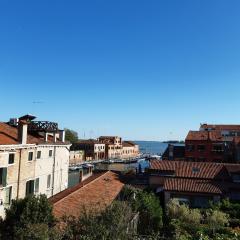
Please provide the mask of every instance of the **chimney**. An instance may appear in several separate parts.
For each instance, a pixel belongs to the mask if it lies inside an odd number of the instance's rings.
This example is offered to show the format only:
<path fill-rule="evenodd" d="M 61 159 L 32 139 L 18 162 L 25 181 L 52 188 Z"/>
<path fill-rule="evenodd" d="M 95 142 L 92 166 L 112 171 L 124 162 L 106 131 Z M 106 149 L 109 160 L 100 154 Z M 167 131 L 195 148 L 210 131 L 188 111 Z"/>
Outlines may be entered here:
<path fill-rule="evenodd" d="M 20 120 L 18 124 L 18 140 L 20 143 L 21 144 L 27 144 L 27 140 L 28 126 L 28 122 L 24 120 Z"/>
<path fill-rule="evenodd" d="M 65 131 L 63 130 L 59 130 L 59 139 L 61 142 L 65 142 Z"/>
<path fill-rule="evenodd" d="M 54 142 L 57 142 L 57 135 L 58 137 L 57 133 L 54 133 L 53 136 Z"/>
<path fill-rule="evenodd" d="M 48 140 L 48 134 L 49 133 L 45 132 L 44 137 L 45 142 L 49 141 Z"/>

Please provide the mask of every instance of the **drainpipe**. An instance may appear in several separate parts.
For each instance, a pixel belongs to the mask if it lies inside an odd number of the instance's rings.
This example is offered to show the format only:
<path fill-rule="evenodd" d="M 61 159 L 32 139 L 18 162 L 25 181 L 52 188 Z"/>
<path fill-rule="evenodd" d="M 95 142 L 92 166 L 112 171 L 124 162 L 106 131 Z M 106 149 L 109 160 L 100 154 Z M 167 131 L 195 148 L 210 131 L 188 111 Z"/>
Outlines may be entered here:
<path fill-rule="evenodd" d="M 54 146 L 54 152 L 53 157 L 54 155 L 53 164 L 52 179 L 52 194 L 51 194 L 53 197 L 54 193 L 54 185 L 55 171 L 56 157 L 56 146 Z"/>
<path fill-rule="evenodd" d="M 19 199 L 19 193 L 20 179 L 21 166 L 22 154 L 22 149 L 20 149 L 19 159 L 18 172 L 17 188 L 17 199 Z"/>

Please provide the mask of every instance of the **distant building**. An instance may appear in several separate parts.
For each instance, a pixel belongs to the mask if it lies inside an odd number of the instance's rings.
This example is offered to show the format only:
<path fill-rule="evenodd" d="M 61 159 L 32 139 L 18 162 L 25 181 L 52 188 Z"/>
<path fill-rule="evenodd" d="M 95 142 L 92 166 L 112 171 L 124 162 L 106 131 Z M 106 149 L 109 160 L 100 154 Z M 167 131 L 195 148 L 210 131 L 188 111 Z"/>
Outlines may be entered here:
<path fill-rule="evenodd" d="M 189 131 L 185 141 L 186 145 L 186 149 L 185 154 L 186 160 L 191 161 L 197 161 L 220 162 L 232 162 L 232 163 L 240 161 L 240 125 L 214 125 L 202 124 L 199 131 Z"/>
<path fill-rule="evenodd" d="M 183 143 L 184 144 L 176 143 L 170 143 L 172 144 L 168 144 L 168 146 L 164 152 L 162 156 L 162 160 L 185 160 L 185 144 Z"/>
<path fill-rule="evenodd" d="M 102 136 L 97 140 L 102 143 L 106 145 L 106 158 L 109 159 L 118 159 L 122 158 L 122 151 L 123 147 L 122 142 L 122 138 L 117 136 Z"/>
<path fill-rule="evenodd" d="M 45 194 L 49 197 L 66 189 L 68 184 L 69 151 L 71 144 L 65 141 L 65 135 L 64 131 L 58 129 L 58 124 L 56 123 L 45 121 L 34 121 L 35 117 L 30 115 L 26 115 L 17 119 L 11 119 L 8 123 L 0 122 L 0 199 L 0 216 L 4 216 L 4 209 L 9 207 L 12 199 L 19 199 L 31 194 Z"/>
<path fill-rule="evenodd" d="M 103 160 L 106 158 L 105 153 L 106 152 L 105 148 L 105 144 L 93 139 L 88 139 L 90 140 L 81 140 L 71 146 L 71 151 L 76 151 L 83 150 L 84 152 L 84 160 L 88 161 L 95 160 Z"/>
<path fill-rule="evenodd" d="M 130 159 L 135 158 L 139 156 L 139 145 L 138 145 L 131 141 L 123 141 L 122 148 L 122 158 L 125 159 Z"/>
<path fill-rule="evenodd" d="M 74 165 L 82 163 L 84 160 L 85 159 L 84 152 L 83 150 L 77 150 L 75 151 L 70 151 L 70 158 L 69 163 L 70 165 Z"/>
<path fill-rule="evenodd" d="M 240 165 L 238 164 L 215 163 L 205 162 L 168 161 L 161 161 L 153 160 L 150 162 L 149 175 L 149 184 L 152 189 L 163 197 L 165 205 L 172 198 L 178 199 L 181 202 L 188 204 L 192 207 L 206 207 L 209 205 L 209 201 L 218 201 L 222 198 L 228 198 L 231 200 L 240 200 Z"/>

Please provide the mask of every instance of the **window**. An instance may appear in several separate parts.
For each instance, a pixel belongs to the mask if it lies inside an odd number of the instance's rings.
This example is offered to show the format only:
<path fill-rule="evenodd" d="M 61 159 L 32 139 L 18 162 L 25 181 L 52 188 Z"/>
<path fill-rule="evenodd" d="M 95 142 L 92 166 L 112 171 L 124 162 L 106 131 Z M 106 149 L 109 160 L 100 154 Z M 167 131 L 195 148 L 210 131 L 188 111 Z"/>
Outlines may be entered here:
<path fill-rule="evenodd" d="M 51 185 L 51 175 L 52 174 L 48 175 L 47 180 L 47 188 L 49 189 Z"/>
<path fill-rule="evenodd" d="M 198 151 L 205 151 L 205 145 L 198 145 L 197 147 Z"/>
<path fill-rule="evenodd" d="M 0 168 L 0 185 L 4 187 L 7 185 L 7 168 Z"/>
<path fill-rule="evenodd" d="M 196 167 L 193 167 L 192 170 L 193 173 L 199 173 L 200 172 L 200 168 Z"/>
<path fill-rule="evenodd" d="M 35 193 L 38 193 L 39 191 L 39 178 L 35 179 Z"/>
<path fill-rule="evenodd" d="M 28 161 L 32 161 L 33 159 L 33 152 L 29 152 L 28 155 Z"/>
<path fill-rule="evenodd" d="M 188 144 L 186 147 L 187 150 L 190 151 L 194 151 L 195 150 L 195 146 L 191 144 Z"/>
<path fill-rule="evenodd" d="M 8 164 L 13 164 L 14 163 L 15 155 L 14 153 L 10 153 L 9 155 Z"/>
<path fill-rule="evenodd" d="M 41 157 L 41 151 L 37 151 L 37 159 L 40 159 Z"/>
<path fill-rule="evenodd" d="M 52 157 L 53 155 L 53 150 L 49 150 L 49 157 Z"/>
<path fill-rule="evenodd" d="M 5 197 L 4 204 L 10 205 L 11 204 L 12 196 L 12 186 L 8 187 L 5 189 Z"/>
<path fill-rule="evenodd" d="M 26 182 L 26 196 L 34 194 L 34 180 L 30 180 Z"/>
<path fill-rule="evenodd" d="M 223 146 L 221 145 L 213 145 L 213 151 L 218 152 L 222 152 L 223 150 Z"/>
<path fill-rule="evenodd" d="M 233 183 L 234 182 L 238 182 L 239 184 L 240 180 L 240 174 L 232 174 Z"/>

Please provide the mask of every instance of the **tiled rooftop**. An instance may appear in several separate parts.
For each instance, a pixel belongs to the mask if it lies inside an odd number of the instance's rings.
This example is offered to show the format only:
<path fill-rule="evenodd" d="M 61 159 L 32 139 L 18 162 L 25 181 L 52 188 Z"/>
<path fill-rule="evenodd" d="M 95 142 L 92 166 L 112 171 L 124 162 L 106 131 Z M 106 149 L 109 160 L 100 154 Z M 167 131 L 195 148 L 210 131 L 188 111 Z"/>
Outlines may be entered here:
<path fill-rule="evenodd" d="M 207 129 L 223 130 L 232 131 L 240 131 L 240 125 L 235 125 L 227 124 L 229 125 L 223 124 L 215 124 L 217 125 L 211 124 L 202 124 L 200 128 Z"/>
<path fill-rule="evenodd" d="M 100 211 L 113 202 L 117 197 L 123 188 L 124 184 L 120 179 L 118 174 L 108 171 L 94 176 L 80 184 L 70 189 L 64 191 L 49 199 L 52 204 L 53 202 L 53 210 L 55 217 L 59 218 L 65 215 L 79 216 L 82 211 L 94 211 L 96 212 Z"/>
<path fill-rule="evenodd" d="M 168 191 L 185 192 L 199 193 L 203 193 L 208 194 L 206 193 L 217 194 L 221 194 L 222 192 L 221 188 L 219 183 L 214 183 L 211 181 L 207 180 L 195 179 L 175 178 L 164 178 L 164 190 Z"/>
<path fill-rule="evenodd" d="M 175 177 L 195 178 L 206 179 L 216 179 L 229 178 L 229 172 L 238 171 L 240 171 L 240 164 L 226 164 L 220 163 L 202 162 L 198 162 L 176 161 L 167 161 L 151 160 L 150 165 L 150 171 L 174 171 L 175 173 Z"/>
<path fill-rule="evenodd" d="M 12 126 L 6 123 L 2 122 L 0 122 L 0 145 L 12 145 L 21 143 L 18 140 L 18 129 L 16 126 Z M 45 142 L 44 137 L 44 136 L 36 132 L 37 133 L 28 133 L 27 140 L 27 144 L 38 144 L 42 143 L 47 144 L 52 144 L 54 143 L 53 138 L 53 136 L 48 135 L 48 142 Z M 60 141 L 55 142 L 58 144 L 67 144 Z"/>

